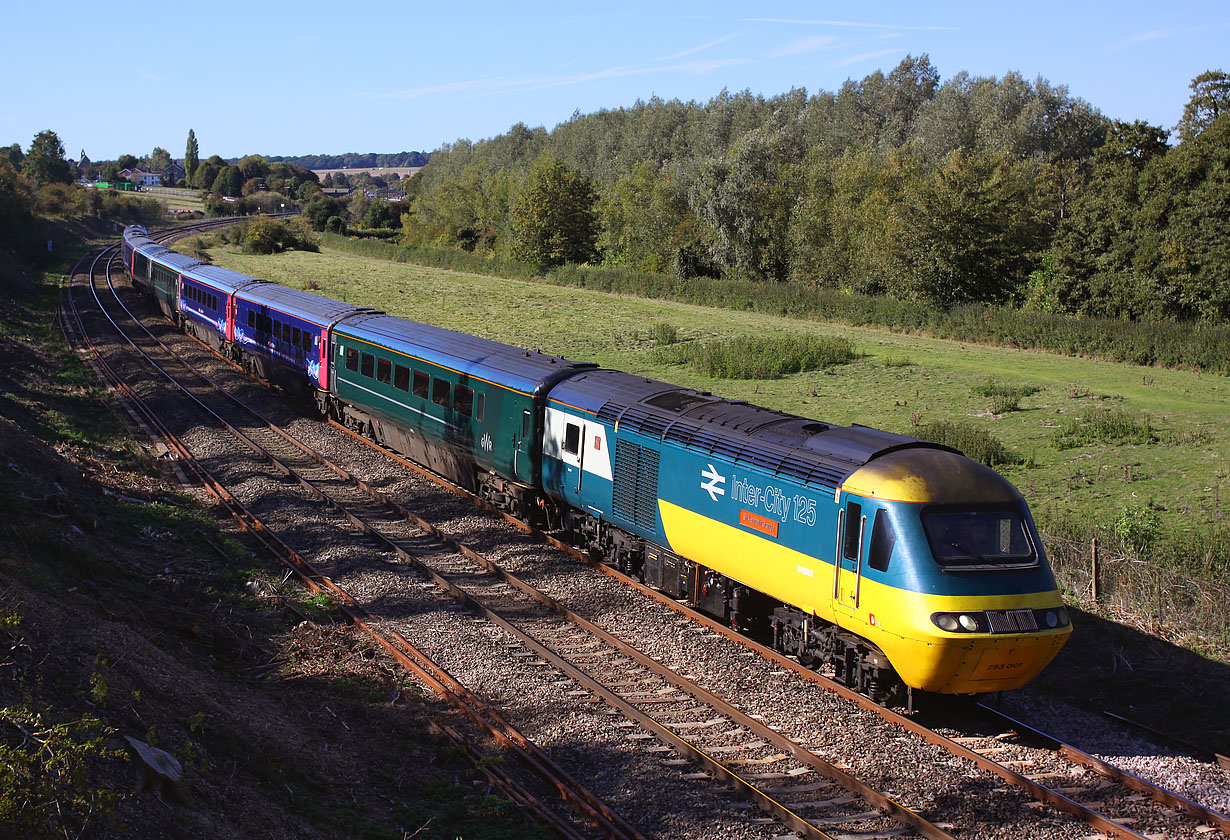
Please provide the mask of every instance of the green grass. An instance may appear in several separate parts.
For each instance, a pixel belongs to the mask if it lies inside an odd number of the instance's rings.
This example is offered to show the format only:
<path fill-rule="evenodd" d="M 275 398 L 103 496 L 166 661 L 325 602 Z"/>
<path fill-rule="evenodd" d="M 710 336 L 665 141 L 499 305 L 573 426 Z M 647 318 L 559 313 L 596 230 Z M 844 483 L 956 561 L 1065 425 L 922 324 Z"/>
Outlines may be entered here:
<path fill-rule="evenodd" d="M 392 314 L 671 382 L 834 423 L 860 423 L 905 434 L 935 422 L 966 424 L 994 436 L 1021 464 L 997 466 L 1026 495 L 1041 526 L 1070 519 L 1091 528 L 1112 529 L 1124 509 L 1152 504 L 1160 519 L 1158 549 L 1178 545 L 1191 533 L 1209 533 L 1203 544 L 1225 544 L 1230 488 L 1230 378 L 1189 371 L 1156 368 L 895 333 L 885 331 L 541 284 L 346 255 L 327 249 L 322 254 L 290 253 L 272 257 L 237 254 L 232 247 L 213 250 L 217 264 L 295 287 L 312 286 L 321 294 L 353 303 L 379 307 Z M 686 343 L 730 340 L 733 336 L 771 335 L 848 340 L 859 356 L 848 363 L 775 379 L 717 380 L 689 366 L 672 365 L 655 354 L 654 324 L 669 323 Z M 1096 439 L 1061 451 L 1053 443 L 1058 431 L 1110 403 L 1132 417 L 1145 416 L 1165 445 Z M 989 413 L 988 398 L 973 391 L 989 381 L 1008 389 L 1036 389 L 1020 408 L 1000 414 Z"/>

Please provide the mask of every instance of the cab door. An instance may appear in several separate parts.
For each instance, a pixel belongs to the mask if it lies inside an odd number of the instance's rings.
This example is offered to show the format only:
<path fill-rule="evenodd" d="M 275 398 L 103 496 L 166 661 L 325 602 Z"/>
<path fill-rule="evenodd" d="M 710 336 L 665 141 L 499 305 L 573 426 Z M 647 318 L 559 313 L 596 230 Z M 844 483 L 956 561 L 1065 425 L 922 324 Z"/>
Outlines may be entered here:
<path fill-rule="evenodd" d="M 861 578 L 863 569 L 865 536 L 867 521 L 859 502 L 849 501 L 839 513 L 837 533 L 833 596 L 835 609 L 849 613 L 857 611 L 859 604 Z"/>

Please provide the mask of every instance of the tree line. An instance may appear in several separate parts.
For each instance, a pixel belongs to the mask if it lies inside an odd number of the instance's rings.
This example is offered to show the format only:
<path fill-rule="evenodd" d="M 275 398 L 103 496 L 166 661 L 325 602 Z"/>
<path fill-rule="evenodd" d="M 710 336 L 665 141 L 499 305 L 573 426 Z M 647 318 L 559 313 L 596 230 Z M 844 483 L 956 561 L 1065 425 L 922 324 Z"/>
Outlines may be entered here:
<path fill-rule="evenodd" d="M 308 169 L 325 169 L 417 167 L 425 166 L 430 158 L 430 154 L 422 152 L 404 152 L 391 154 L 359 153 L 350 153 L 335 155 L 268 156 L 269 161 L 282 162 Z"/>
<path fill-rule="evenodd" d="M 479 142 L 461 140 L 434 152 L 428 165 L 412 180 L 402 236 L 411 245 L 445 246 L 552 267 L 569 261 L 683 276 L 705 275 L 890 296 L 945 307 L 968 303 L 1024 306 L 1044 311 L 1127 318 L 1226 319 L 1230 314 L 1230 190 L 1230 77 L 1218 70 L 1197 77 L 1173 147 L 1165 128 L 1109 120 L 1090 104 L 1041 78 L 954 76 L 944 82 L 925 54 L 830 92 L 795 90 L 773 97 L 724 91 L 706 103 L 654 100 L 574 117 L 550 131 L 518 124 L 503 135 Z"/>

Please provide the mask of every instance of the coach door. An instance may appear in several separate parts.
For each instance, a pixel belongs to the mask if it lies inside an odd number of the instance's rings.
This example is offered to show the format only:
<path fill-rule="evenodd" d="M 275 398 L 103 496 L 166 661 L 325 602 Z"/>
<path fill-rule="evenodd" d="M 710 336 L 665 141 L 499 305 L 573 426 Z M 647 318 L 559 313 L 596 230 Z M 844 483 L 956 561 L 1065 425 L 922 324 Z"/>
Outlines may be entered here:
<path fill-rule="evenodd" d="M 866 516 L 862 513 L 860 503 L 849 500 L 838 516 L 833 597 L 836 608 L 848 611 L 858 610 L 860 589 L 864 558 L 864 539 L 866 528 Z"/>

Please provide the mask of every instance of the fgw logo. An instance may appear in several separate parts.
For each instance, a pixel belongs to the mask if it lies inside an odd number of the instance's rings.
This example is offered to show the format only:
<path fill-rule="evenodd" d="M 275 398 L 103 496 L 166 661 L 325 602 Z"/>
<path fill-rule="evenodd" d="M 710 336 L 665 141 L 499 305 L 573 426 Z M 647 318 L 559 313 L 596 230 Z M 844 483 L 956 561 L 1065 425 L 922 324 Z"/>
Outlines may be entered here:
<path fill-rule="evenodd" d="M 727 478 L 716 471 L 712 464 L 707 464 L 707 470 L 702 470 L 701 477 L 709 480 L 701 482 L 700 487 L 707 492 L 715 503 L 718 499 L 719 495 L 724 496 L 726 492 L 724 485 Z"/>

